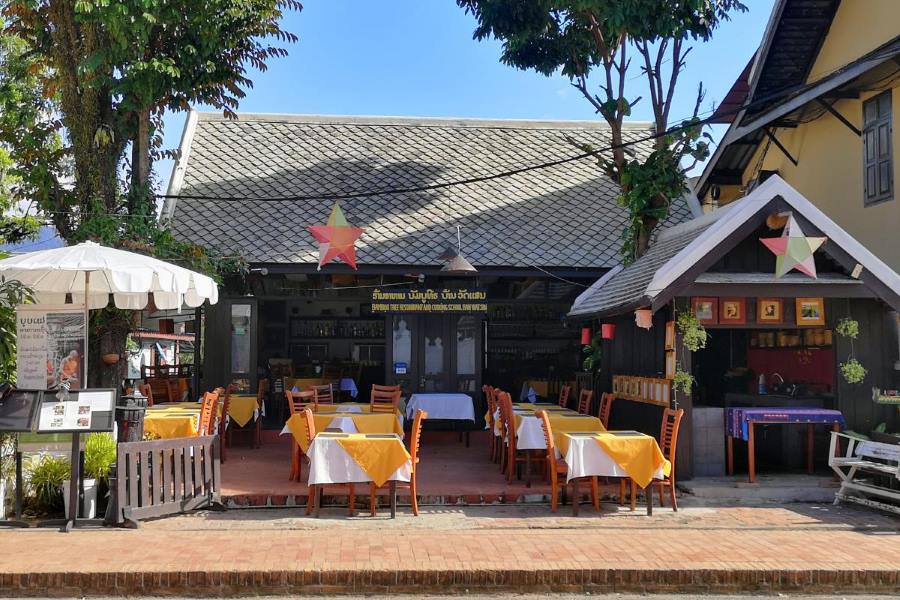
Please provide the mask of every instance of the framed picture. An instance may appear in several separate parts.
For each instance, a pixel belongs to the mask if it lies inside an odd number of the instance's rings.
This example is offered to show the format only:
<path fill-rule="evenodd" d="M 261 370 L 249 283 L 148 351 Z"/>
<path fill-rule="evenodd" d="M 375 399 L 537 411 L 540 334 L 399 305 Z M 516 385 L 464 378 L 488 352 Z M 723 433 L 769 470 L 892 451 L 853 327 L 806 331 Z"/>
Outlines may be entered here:
<path fill-rule="evenodd" d="M 783 320 L 783 303 L 782 299 L 774 298 L 759 298 L 757 301 L 757 322 L 765 324 L 780 324 Z"/>
<path fill-rule="evenodd" d="M 796 298 L 796 324 L 799 326 L 821 326 L 825 324 L 824 303 L 823 298 Z"/>
<path fill-rule="evenodd" d="M 714 297 L 694 297 L 692 300 L 692 311 L 700 323 L 704 325 L 711 325 L 718 324 L 718 299 Z"/>
<path fill-rule="evenodd" d="M 676 353 L 673 349 L 666 352 L 665 363 L 665 379 L 674 379 L 676 368 Z"/>
<path fill-rule="evenodd" d="M 720 300 L 719 324 L 726 324 L 740 325 L 746 323 L 746 302 L 744 298 L 724 298 Z"/>
<path fill-rule="evenodd" d="M 665 334 L 665 350 L 675 350 L 675 321 L 669 321 L 666 323 Z"/>

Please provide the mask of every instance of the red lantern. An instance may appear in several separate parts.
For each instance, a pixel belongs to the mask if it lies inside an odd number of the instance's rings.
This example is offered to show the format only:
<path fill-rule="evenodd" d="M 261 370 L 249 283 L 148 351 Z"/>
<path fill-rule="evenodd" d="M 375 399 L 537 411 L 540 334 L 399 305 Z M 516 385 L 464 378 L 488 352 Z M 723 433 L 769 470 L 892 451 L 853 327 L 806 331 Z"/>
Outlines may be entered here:
<path fill-rule="evenodd" d="M 581 345 L 589 345 L 591 342 L 591 329 L 588 327 L 583 327 L 581 330 Z"/>
<path fill-rule="evenodd" d="M 610 340 L 614 339 L 616 324 L 601 324 L 601 333 L 602 339 Z"/>

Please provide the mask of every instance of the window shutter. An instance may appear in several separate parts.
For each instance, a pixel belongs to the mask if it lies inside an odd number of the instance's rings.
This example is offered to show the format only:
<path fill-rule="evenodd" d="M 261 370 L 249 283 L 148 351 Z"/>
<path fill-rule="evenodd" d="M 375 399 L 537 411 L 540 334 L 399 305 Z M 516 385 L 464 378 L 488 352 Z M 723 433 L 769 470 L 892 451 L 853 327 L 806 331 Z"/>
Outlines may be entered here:
<path fill-rule="evenodd" d="M 864 151 L 864 167 L 865 205 L 893 198 L 892 133 L 892 111 L 891 94 L 890 90 L 864 102 L 863 107 L 865 125 L 863 133 Z"/>

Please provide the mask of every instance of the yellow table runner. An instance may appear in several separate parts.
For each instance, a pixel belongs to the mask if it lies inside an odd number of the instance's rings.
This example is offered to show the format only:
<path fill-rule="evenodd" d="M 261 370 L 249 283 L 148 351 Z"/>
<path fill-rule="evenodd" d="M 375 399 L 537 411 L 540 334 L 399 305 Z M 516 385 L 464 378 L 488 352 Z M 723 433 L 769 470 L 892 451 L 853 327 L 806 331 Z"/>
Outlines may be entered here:
<path fill-rule="evenodd" d="M 364 433 L 335 436 L 337 441 L 342 447 L 378 487 L 385 484 L 393 473 L 411 459 L 409 454 L 400 439 L 396 437 L 389 438 L 383 437 L 367 437 Z"/>
<path fill-rule="evenodd" d="M 259 409 L 258 401 L 256 396 L 248 395 L 232 395 L 229 399 L 229 416 L 238 426 L 243 427 L 253 419 L 254 415 Z"/>
<path fill-rule="evenodd" d="M 671 464 L 663 455 L 655 439 L 647 435 L 616 435 L 612 433 L 600 433 L 593 438 L 608 455 L 621 467 L 638 486 L 645 488 L 650 484 L 656 471 L 662 467 L 663 474 L 667 476 L 671 473 Z"/>
<path fill-rule="evenodd" d="M 605 430 L 599 418 L 590 416 L 583 416 L 575 414 L 557 414 L 553 412 L 548 412 L 552 431 L 561 456 L 565 456 L 568 448 L 568 438 L 563 434 L 571 432 L 604 432 Z M 516 427 L 517 431 L 524 415 L 520 414 L 515 414 Z"/>
<path fill-rule="evenodd" d="M 384 434 L 395 433 L 403 437 L 403 430 L 395 414 L 385 413 L 372 414 L 360 413 L 315 413 L 313 417 L 317 433 L 324 431 L 336 417 L 347 417 L 351 418 L 358 432 L 365 434 Z M 308 448 L 304 422 L 301 414 L 294 414 L 288 419 L 286 426 L 305 454 Z"/>

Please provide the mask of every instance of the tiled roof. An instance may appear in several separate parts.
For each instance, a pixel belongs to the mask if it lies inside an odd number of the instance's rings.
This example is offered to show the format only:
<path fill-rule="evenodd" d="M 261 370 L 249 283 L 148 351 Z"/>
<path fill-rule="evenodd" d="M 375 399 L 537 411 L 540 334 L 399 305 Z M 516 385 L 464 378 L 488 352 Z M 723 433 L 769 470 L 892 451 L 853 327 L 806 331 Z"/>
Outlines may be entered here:
<path fill-rule="evenodd" d="M 223 254 L 237 252 L 252 263 L 316 263 L 317 246 L 305 227 L 326 222 L 332 202 L 327 200 L 258 201 L 248 199 L 349 193 L 422 186 L 507 171 L 580 153 L 565 137 L 600 147 L 610 144 L 608 127 L 594 122 L 504 121 L 416 118 L 243 115 L 234 122 L 210 113 L 193 113 L 186 126 L 181 158 L 173 173 L 170 194 L 247 198 L 232 202 L 181 198 L 167 201 L 164 211 L 177 238 L 195 241 Z M 456 241 L 456 224 L 462 227 L 462 251 L 476 267 L 487 266 L 608 268 L 617 264 L 627 212 L 616 204 L 617 187 L 600 172 L 594 160 L 586 159 L 481 183 L 393 195 L 367 196 L 340 201 L 349 222 L 366 230 L 356 246 L 359 265 L 437 265 L 440 253 Z M 675 201 L 665 227 L 691 218 L 692 211 L 685 199 Z M 625 140 L 634 140 L 648 134 L 647 125 L 626 127 Z M 641 157 L 651 150 L 647 142 L 633 147 Z"/>

